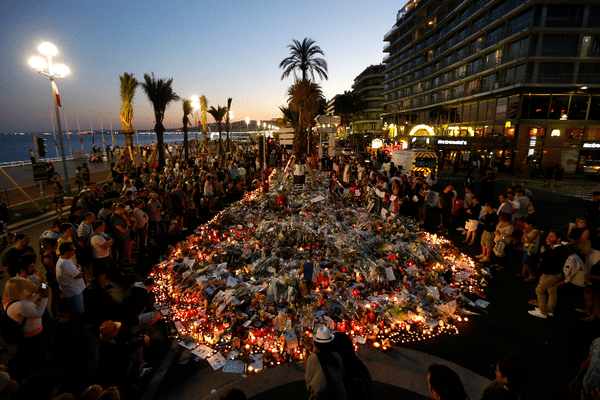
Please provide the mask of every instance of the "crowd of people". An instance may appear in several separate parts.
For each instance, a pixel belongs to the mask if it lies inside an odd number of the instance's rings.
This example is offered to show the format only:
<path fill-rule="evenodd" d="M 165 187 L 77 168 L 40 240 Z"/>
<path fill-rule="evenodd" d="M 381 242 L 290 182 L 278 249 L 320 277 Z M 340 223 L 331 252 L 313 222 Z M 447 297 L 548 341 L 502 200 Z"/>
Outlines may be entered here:
<path fill-rule="evenodd" d="M 146 330 L 162 318 L 153 308 L 153 279 L 145 277 L 139 263 L 147 267 L 149 252 L 158 247 L 158 253 L 168 252 L 168 245 L 181 240 L 196 226 L 245 192 L 261 188 L 272 168 L 285 166 L 291 157 L 288 151 L 277 147 L 264 157 L 247 148 L 225 156 L 192 157 L 186 161 L 172 156 L 162 170 L 154 170 L 145 162 L 126 167 L 116 163 L 111 164 L 111 181 L 98 185 L 91 180 L 87 163 L 77 168 L 76 181 L 79 189 L 67 216 L 63 218 L 64 194 L 60 182 L 55 181 L 54 202 L 57 220 L 39 238 L 39 249 L 34 249 L 27 233 L 15 235 L 15 245 L 5 252 L 2 259 L 3 273 L 8 280 L 3 293 L 4 313 L 19 325 L 22 335 L 4 373 L 11 375 L 5 390 L 15 392 L 15 398 L 29 390 L 28 386 L 54 356 L 56 342 L 64 342 L 62 325 L 67 324 L 69 340 L 91 337 L 98 339 L 97 381 L 87 383 L 103 385 L 94 389 L 99 398 L 111 398 L 103 388 L 133 383 L 152 372 L 144 359 L 144 351 L 150 344 Z M 482 253 L 477 256 L 482 266 L 501 269 L 506 267 L 508 259 L 517 254 L 522 270 L 519 275 L 526 281 L 538 281 L 530 315 L 541 318 L 553 317 L 560 286 L 569 283 L 582 287 L 582 311 L 584 321 L 600 320 L 600 252 L 595 249 L 600 227 L 600 192 L 595 194 L 587 212 L 570 225 L 544 233 L 537 229 L 534 220 L 533 195 L 525 182 L 500 194 L 496 191 L 497 175 L 492 168 L 470 168 L 461 188 L 451 182 L 440 188 L 434 171 L 421 172 L 405 171 L 386 160 L 383 153 L 365 158 L 353 155 L 332 157 L 311 155 L 295 162 L 294 183 L 302 185 L 309 170 L 327 170 L 332 195 L 353 197 L 356 203 L 383 217 L 405 216 L 413 218 L 424 228 L 437 228 L 440 235 L 447 235 L 459 228 L 465 236 L 464 244 L 474 246 L 478 237 Z M 316 355 L 307 360 L 307 388 L 319 398 L 327 398 L 328 384 L 344 375 L 342 365 L 352 365 L 349 370 L 362 372 L 363 390 L 373 390 L 370 380 L 347 339 L 323 330 L 315 332 Z M 100 320 L 89 312 L 86 292 L 100 292 L 99 301 L 111 301 L 110 293 L 117 279 L 107 279 L 107 275 L 127 278 L 126 294 L 110 318 Z M 521 383 L 512 364 L 501 362 L 497 364 L 495 387 L 490 389 L 515 394 Z M 454 377 L 441 366 L 431 366 L 428 380 L 433 398 L 446 399 L 443 387 L 458 386 Z M 579 382 L 584 381 L 584 395 L 591 396 L 597 377 L 590 378 L 584 371 L 596 371 L 600 361 L 596 343 L 588 367 L 578 375 Z M 340 385 L 335 389 L 339 399 L 348 398 Z M 488 393 L 485 399 L 518 397 L 494 397 Z M 459 200 L 458 190 L 465 191 Z"/>

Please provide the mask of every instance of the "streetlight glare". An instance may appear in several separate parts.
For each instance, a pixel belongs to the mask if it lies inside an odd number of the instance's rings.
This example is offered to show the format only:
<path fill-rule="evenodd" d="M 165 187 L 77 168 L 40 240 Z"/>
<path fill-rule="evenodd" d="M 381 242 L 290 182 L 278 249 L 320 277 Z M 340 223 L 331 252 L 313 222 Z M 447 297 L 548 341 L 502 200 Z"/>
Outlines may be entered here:
<path fill-rule="evenodd" d="M 69 74 L 70 73 L 70 69 L 65 65 L 63 64 L 59 64 L 54 66 L 54 70 L 56 74 L 62 77 L 63 77 Z"/>
<path fill-rule="evenodd" d="M 49 42 L 42 42 L 38 48 L 38 49 L 43 55 L 50 56 L 55 56 L 58 52 L 58 50 L 56 46 Z"/>
<path fill-rule="evenodd" d="M 32 57 L 29 61 L 30 66 L 39 71 L 39 70 L 43 70 L 47 65 L 46 61 L 41 57 Z"/>

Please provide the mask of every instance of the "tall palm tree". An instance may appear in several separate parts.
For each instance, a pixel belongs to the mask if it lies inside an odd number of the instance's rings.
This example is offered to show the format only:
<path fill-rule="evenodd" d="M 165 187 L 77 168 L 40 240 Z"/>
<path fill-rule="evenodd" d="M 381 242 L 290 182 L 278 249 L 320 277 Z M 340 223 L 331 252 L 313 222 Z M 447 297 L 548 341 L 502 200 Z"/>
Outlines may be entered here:
<path fill-rule="evenodd" d="M 308 80 L 297 80 L 288 90 L 288 97 L 289 108 L 298 114 L 297 124 L 294 131 L 294 138 L 293 149 L 296 154 L 300 157 L 306 153 L 307 139 L 308 132 L 306 130 L 314 124 L 314 119 L 318 113 L 320 101 L 323 97 L 321 87 L 317 84 Z"/>
<path fill-rule="evenodd" d="M 227 106 L 226 123 L 227 143 L 227 150 L 229 153 L 230 129 L 230 124 L 231 108 L 232 98 L 228 98 L 227 101 Z"/>
<path fill-rule="evenodd" d="M 125 150 L 124 162 L 126 166 L 130 157 L 133 163 L 133 141 L 132 137 L 135 132 L 132 126 L 133 110 L 132 102 L 134 97 L 136 88 L 141 84 L 134 78 L 133 74 L 125 72 L 122 76 L 119 77 L 120 81 L 120 93 L 122 104 L 121 112 L 119 117 L 122 124 L 122 128 L 121 133 L 125 135 L 126 151 Z"/>
<path fill-rule="evenodd" d="M 222 135 L 222 122 L 228 112 L 228 108 L 218 105 L 216 109 L 214 106 L 211 106 L 208 112 L 215 120 L 217 124 L 219 133 L 219 154 L 222 154 L 222 150 L 223 150 L 221 145 Z"/>
<path fill-rule="evenodd" d="M 201 112 L 200 121 L 201 119 L 203 138 L 204 142 L 206 142 L 207 138 L 207 129 L 208 131 L 207 122 L 207 115 L 208 103 L 207 99 L 205 95 L 202 95 L 200 99 Z"/>
<path fill-rule="evenodd" d="M 188 116 L 192 113 L 193 109 L 191 105 L 191 100 L 184 100 L 182 103 L 183 117 L 182 121 L 183 123 L 184 145 L 184 156 L 187 161 L 189 156 L 188 151 L 188 125 L 190 121 Z"/>
<path fill-rule="evenodd" d="M 302 42 L 294 39 L 292 44 L 287 46 L 290 50 L 290 56 L 284 59 L 278 66 L 284 70 L 281 79 L 283 79 L 293 73 L 297 80 L 296 70 L 301 72 L 301 80 L 304 81 L 308 79 L 308 74 L 314 80 L 315 73 L 322 79 L 328 79 L 327 72 L 327 62 L 322 58 L 317 57 L 317 55 L 325 55 L 319 46 L 315 45 L 315 41 L 309 38 L 305 38 Z"/>
<path fill-rule="evenodd" d="M 159 159 L 159 169 L 163 168 L 165 164 L 165 152 L 163 136 L 165 129 L 163 123 L 166 108 L 171 102 L 179 100 L 180 98 L 173 90 L 172 86 L 173 78 L 165 80 L 155 78 L 154 73 L 150 74 L 144 74 L 144 78 L 145 82 L 141 83 L 142 87 L 153 107 L 155 119 L 155 125 L 154 129 L 156 133 Z"/>

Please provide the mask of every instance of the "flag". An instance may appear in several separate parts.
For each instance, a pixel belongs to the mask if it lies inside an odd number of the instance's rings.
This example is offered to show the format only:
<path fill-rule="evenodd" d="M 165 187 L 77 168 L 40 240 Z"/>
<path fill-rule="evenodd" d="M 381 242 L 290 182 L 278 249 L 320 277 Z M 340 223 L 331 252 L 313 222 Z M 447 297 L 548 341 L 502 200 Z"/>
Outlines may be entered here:
<path fill-rule="evenodd" d="M 55 94 L 57 103 L 59 107 L 62 107 L 60 99 L 60 96 L 56 85 L 54 81 L 52 79 L 52 86 L 54 94 Z"/>

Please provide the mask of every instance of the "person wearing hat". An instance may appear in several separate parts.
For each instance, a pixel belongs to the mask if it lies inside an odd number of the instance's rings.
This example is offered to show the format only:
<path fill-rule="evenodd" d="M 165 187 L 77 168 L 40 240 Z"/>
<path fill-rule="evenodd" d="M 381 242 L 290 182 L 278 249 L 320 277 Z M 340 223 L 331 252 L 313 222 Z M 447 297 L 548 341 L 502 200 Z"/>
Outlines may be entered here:
<path fill-rule="evenodd" d="M 305 379 L 307 389 L 311 392 L 311 398 L 315 398 L 321 400 L 335 399 L 340 400 L 348 400 L 344 385 L 345 368 L 342 358 L 337 352 L 333 351 L 333 344 L 334 336 L 330 330 L 325 326 L 320 326 L 313 336 L 314 350 L 312 354 L 308 357 L 306 368 Z"/>
<path fill-rule="evenodd" d="M 107 320 L 99 327 L 100 337 L 99 366 L 101 374 L 108 378 L 115 379 L 121 381 L 130 377 L 134 379 L 142 376 L 150 372 L 152 368 L 143 368 L 143 347 L 148 345 L 151 339 L 146 335 L 133 335 L 131 331 L 123 327 L 121 322 L 117 321 Z"/>

